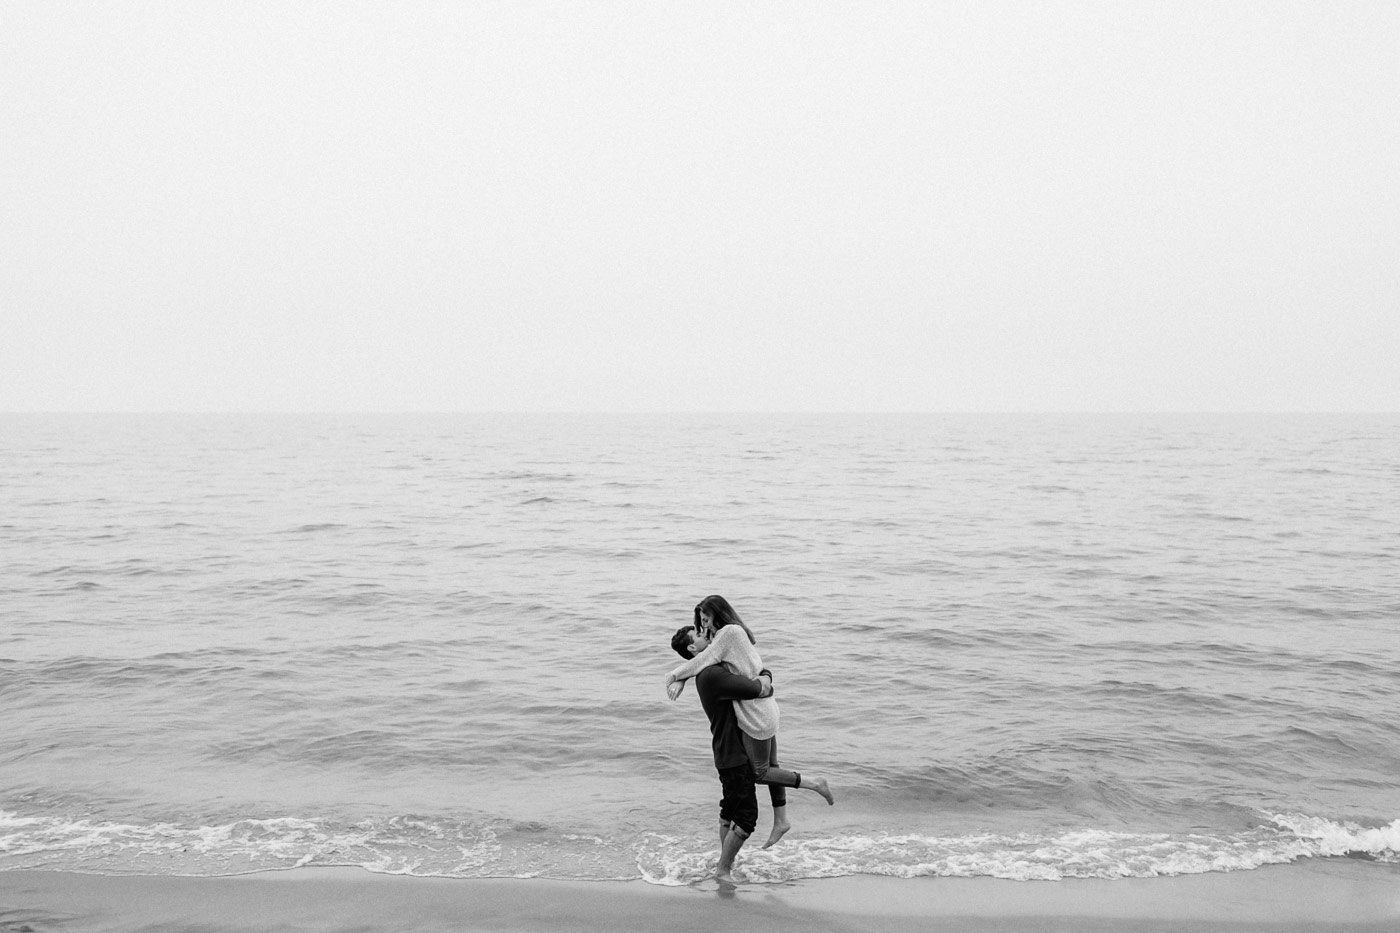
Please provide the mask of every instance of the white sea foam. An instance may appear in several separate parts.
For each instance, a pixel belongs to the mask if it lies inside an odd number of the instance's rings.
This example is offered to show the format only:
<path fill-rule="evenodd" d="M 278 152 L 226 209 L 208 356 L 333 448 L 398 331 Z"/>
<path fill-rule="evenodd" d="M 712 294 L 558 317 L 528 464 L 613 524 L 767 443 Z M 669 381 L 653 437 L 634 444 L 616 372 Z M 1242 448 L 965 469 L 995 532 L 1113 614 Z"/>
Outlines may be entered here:
<path fill-rule="evenodd" d="M 638 877 L 658 885 L 684 885 L 710 876 L 718 853 L 690 837 L 646 832 L 639 840 L 536 831 L 507 840 L 511 829 L 421 818 L 398 818 L 339 826 L 303 818 L 248 819 L 215 826 L 184 826 L 173 823 L 140 824 L 28 817 L 0 812 L 0 868 L 52 867 L 89 870 L 216 874 L 311 865 L 355 865 L 379 873 L 453 877 Z M 849 875 L 991 877 L 1021 880 L 1141 877 L 1244 870 L 1306 858 L 1363 854 L 1381 861 L 1400 861 L 1400 820 L 1376 828 L 1300 814 L 1271 815 L 1272 824 L 1230 835 L 1141 833 L 1085 829 L 1057 834 L 974 834 L 955 836 L 916 834 L 841 834 L 787 839 L 776 848 L 745 850 L 737 867 L 740 878 L 757 883 Z"/>
<path fill-rule="evenodd" d="M 1296 814 L 1274 814 L 1269 817 L 1273 822 L 1311 845 L 1314 850 L 1311 854 L 1326 856 L 1365 854 L 1384 861 L 1400 861 L 1400 818 L 1382 827 L 1364 827 L 1352 822 L 1338 822 L 1319 817 Z"/>
<path fill-rule="evenodd" d="M 789 840 L 774 849 L 744 852 L 735 874 L 743 880 L 756 883 L 857 874 L 900 876 L 992 877 L 1017 880 L 1150 877 L 1246 870 L 1307 858 L 1344 855 L 1364 851 L 1381 860 L 1396 860 L 1400 821 L 1375 830 L 1310 817 L 1295 820 L 1301 832 L 1294 832 L 1290 821 L 1278 820 L 1283 830 L 1264 827 L 1233 835 L 1177 834 L 1141 834 L 1085 829 L 1057 835 L 973 835 L 954 837 L 920 835 L 845 835 Z M 655 884 L 678 885 L 701 880 L 712 871 L 717 852 L 651 845 L 640 848 L 638 863 L 643 878 Z"/>

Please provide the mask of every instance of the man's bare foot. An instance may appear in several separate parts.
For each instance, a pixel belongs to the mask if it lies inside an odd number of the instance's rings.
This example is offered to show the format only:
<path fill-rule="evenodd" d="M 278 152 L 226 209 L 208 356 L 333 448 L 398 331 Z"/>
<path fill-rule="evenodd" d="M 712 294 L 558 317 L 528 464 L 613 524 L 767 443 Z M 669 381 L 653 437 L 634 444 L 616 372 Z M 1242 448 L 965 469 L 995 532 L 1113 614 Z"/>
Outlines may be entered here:
<path fill-rule="evenodd" d="M 791 824 L 786 822 L 780 824 L 775 822 L 769 837 L 762 847 L 765 849 L 770 847 L 777 843 L 791 828 Z"/>
<path fill-rule="evenodd" d="M 731 872 L 721 872 L 716 874 L 716 881 L 722 886 L 728 886 L 732 887 L 738 885 Z"/>
<path fill-rule="evenodd" d="M 829 805 L 834 805 L 834 797 L 825 778 L 818 777 L 812 779 L 810 783 L 811 788 L 821 795 L 825 799 Z M 804 787 L 809 786 L 804 780 Z"/>

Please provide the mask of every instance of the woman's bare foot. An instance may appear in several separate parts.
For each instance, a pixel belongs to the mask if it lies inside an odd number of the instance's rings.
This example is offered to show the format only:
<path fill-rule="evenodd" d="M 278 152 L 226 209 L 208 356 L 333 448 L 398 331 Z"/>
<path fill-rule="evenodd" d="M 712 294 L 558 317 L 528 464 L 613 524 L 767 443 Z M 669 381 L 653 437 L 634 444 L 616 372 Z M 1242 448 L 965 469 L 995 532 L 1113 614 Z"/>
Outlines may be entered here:
<path fill-rule="evenodd" d="M 762 848 L 766 849 L 777 843 L 791 828 L 791 824 L 785 820 L 780 823 L 775 820 L 768 840 L 763 844 Z"/>
<path fill-rule="evenodd" d="M 803 789 L 809 788 L 815 791 L 819 794 L 827 801 L 828 805 L 834 805 L 834 797 L 825 778 L 816 777 L 809 780 L 804 778 Z"/>

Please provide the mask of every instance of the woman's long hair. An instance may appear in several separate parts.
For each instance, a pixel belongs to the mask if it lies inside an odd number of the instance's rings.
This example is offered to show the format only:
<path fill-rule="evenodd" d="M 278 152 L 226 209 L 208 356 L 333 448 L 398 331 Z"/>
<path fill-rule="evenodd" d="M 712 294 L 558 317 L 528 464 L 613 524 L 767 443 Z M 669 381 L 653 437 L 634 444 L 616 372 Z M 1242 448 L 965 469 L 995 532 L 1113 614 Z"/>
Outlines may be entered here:
<path fill-rule="evenodd" d="M 727 625 L 735 624 L 741 627 L 749 637 L 751 644 L 756 644 L 756 639 L 752 632 L 725 598 L 718 595 L 710 595 L 697 604 L 694 610 L 694 622 L 697 632 L 701 625 L 701 619 L 702 611 L 709 614 L 717 631 Z"/>

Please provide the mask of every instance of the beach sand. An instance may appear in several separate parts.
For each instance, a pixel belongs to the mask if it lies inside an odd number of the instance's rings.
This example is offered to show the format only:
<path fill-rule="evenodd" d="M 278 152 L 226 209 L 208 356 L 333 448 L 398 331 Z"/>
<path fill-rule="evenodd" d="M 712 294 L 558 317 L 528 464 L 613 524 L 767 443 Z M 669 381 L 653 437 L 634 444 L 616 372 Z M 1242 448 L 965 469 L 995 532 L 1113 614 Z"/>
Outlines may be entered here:
<path fill-rule="evenodd" d="M 990 879 L 849 877 L 722 889 L 713 882 L 687 887 L 661 887 L 638 882 L 573 882 L 532 879 L 462 880 L 379 875 L 352 868 L 307 868 L 228 877 L 110 876 L 38 871 L 0 872 L 0 932 L 43 933 L 47 931 L 195 931 L 199 933 L 284 930 L 336 933 L 355 931 L 564 931 L 700 933 L 734 925 L 769 933 L 826 930 L 860 933 L 931 930 L 1011 933 L 1057 931 L 1377 931 L 1400 930 L 1400 871 L 1393 865 L 1340 859 L 1308 861 L 1252 871 L 1144 879 L 1019 882 Z"/>

